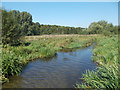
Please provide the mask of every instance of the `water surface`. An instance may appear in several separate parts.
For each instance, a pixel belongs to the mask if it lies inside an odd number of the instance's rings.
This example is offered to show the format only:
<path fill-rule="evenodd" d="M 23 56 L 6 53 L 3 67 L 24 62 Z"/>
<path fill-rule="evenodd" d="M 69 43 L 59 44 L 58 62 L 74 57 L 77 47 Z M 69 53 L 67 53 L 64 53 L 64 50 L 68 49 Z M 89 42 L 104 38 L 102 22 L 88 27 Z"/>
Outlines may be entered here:
<path fill-rule="evenodd" d="M 57 52 L 57 55 L 55 57 L 47 59 L 38 59 L 29 63 L 23 70 L 21 74 L 18 76 L 16 76 L 10 77 L 10 82 L 3 85 L 3 88 L 73 88 L 76 82 L 81 82 L 80 77 L 81 79 L 83 72 L 84 74 L 86 70 L 95 70 L 96 66 L 95 63 L 92 62 L 92 50 L 93 46 L 89 46 L 89 47 L 82 49 L 78 49 L 73 51 L 65 52 L 63 51 Z"/>

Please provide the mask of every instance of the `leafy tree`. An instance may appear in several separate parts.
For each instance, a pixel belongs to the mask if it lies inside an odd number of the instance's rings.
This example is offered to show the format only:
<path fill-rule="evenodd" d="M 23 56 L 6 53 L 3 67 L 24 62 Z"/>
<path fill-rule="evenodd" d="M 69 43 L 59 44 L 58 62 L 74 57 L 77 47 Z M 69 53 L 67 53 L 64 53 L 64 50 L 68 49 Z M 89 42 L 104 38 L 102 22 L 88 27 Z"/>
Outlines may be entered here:
<path fill-rule="evenodd" d="M 25 12 L 21 12 L 14 10 L 10 11 L 2 10 L 2 41 L 3 45 L 9 44 L 10 45 L 16 45 L 20 44 L 21 39 L 19 39 L 23 36 L 27 35 L 29 25 L 30 26 L 32 22 L 32 17 L 29 13 Z"/>
<path fill-rule="evenodd" d="M 40 25 L 37 21 L 36 23 L 32 23 L 32 25 L 27 28 L 29 28 L 28 31 L 27 35 L 40 35 Z"/>
<path fill-rule="evenodd" d="M 2 41 L 3 45 L 8 44 L 12 45 L 17 44 L 19 43 L 20 37 L 19 32 L 20 34 L 20 26 L 17 22 L 16 17 L 15 17 L 10 13 L 12 12 L 7 12 L 6 10 L 2 10 Z"/>
<path fill-rule="evenodd" d="M 117 27 L 115 27 L 111 24 L 113 23 L 107 23 L 109 22 L 103 20 L 101 21 L 91 23 L 87 30 L 88 33 L 91 34 L 102 34 L 106 35 L 117 34 Z"/>

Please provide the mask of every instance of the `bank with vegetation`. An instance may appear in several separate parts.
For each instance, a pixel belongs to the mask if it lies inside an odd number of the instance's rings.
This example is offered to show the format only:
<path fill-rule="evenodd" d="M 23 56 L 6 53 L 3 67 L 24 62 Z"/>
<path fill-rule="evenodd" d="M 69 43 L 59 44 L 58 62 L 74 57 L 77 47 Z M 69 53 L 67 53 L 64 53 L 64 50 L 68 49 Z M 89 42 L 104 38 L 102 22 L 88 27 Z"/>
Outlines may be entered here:
<path fill-rule="evenodd" d="M 118 55 L 119 55 L 118 50 L 118 36 L 114 36 L 112 37 L 107 37 L 101 38 L 97 38 L 96 43 L 97 43 L 93 51 L 93 61 L 97 63 L 98 65 L 98 67 L 96 71 L 90 71 L 88 70 L 85 75 L 84 73 L 82 80 L 83 78 L 83 83 L 81 84 L 78 83 L 74 86 L 77 88 L 103 88 L 116 89 L 120 88 L 119 73 L 119 67 L 118 58 L 119 60 Z"/>
<path fill-rule="evenodd" d="M 2 66 L 0 70 L 2 74 L 0 77 L 0 81 L 3 83 L 7 82 L 9 77 L 15 75 L 19 75 L 22 70 L 27 63 L 37 58 L 46 58 L 54 56 L 56 52 L 64 48 L 76 48 L 85 47 L 90 45 L 94 42 L 96 42 L 96 45 L 93 51 L 93 60 L 98 63 L 98 68 L 95 73 L 94 71 L 87 71 L 87 73 L 83 75 L 83 79 L 84 83 L 82 84 L 76 84 L 75 87 L 78 88 L 118 88 L 120 83 L 118 81 L 118 52 L 118 40 L 117 36 L 118 30 L 118 26 L 114 26 L 113 24 L 103 20 L 101 21 L 91 23 L 88 28 L 77 27 L 71 27 L 52 25 L 44 25 L 37 22 L 33 22 L 32 20 L 32 16 L 30 13 L 26 12 L 21 12 L 14 10 L 11 11 L 1 10 L 2 14 L 2 36 L 1 38 L 2 42 L 0 45 L 2 48 L 2 58 L 0 59 L 2 62 Z M 62 34 L 62 35 L 67 34 L 78 34 L 74 36 L 65 37 L 67 36 L 57 37 L 40 37 L 39 39 L 39 35 L 45 35 L 45 34 L 49 34 L 53 35 Z M 33 35 L 38 35 L 37 38 Z M 92 35 L 92 34 L 96 34 L 97 35 Z M 79 36 L 82 35 L 84 36 Z"/>
<path fill-rule="evenodd" d="M 3 83 L 7 81 L 9 77 L 10 76 L 18 74 L 18 76 L 24 67 L 28 62 L 37 58 L 48 58 L 54 56 L 56 53 L 58 51 L 65 48 L 71 48 L 69 49 L 76 48 L 85 47 L 91 45 L 93 41 L 94 41 L 96 36 L 88 36 L 90 37 L 82 36 L 78 36 L 70 37 L 72 36 L 66 37 L 67 36 L 62 37 L 58 37 L 54 38 L 54 36 L 50 38 L 39 38 L 39 40 L 27 40 L 26 38 L 26 41 L 29 41 L 25 44 L 27 45 L 13 46 L 8 46 L 5 48 L 3 48 L 2 55 L 2 71 Z"/>

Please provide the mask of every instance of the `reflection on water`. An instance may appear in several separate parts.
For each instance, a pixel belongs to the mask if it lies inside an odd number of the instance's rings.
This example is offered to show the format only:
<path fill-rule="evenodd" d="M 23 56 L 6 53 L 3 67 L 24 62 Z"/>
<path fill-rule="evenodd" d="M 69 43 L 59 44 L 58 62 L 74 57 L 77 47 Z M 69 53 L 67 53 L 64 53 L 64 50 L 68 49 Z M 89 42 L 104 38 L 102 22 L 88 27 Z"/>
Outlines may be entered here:
<path fill-rule="evenodd" d="M 19 76 L 15 76 L 10 78 L 10 82 L 3 85 L 3 88 L 73 88 L 73 86 L 77 81 L 81 82 L 80 78 L 81 78 L 83 73 L 85 73 L 85 71 L 89 69 L 90 70 L 95 70 L 96 66 L 91 60 L 92 52 L 92 46 L 88 47 L 87 48 L 74 50 L 70 52 L 69 50 L 69 52 L 65 50 L 67 52 L 60 51 L 62 52 L 57 52 L 57 54 L 56 56 L 52 58 L 42 59 L 38 59 L 34 61 L 31 62 L 27 65 L 26 66 L 22 72 Z"/>

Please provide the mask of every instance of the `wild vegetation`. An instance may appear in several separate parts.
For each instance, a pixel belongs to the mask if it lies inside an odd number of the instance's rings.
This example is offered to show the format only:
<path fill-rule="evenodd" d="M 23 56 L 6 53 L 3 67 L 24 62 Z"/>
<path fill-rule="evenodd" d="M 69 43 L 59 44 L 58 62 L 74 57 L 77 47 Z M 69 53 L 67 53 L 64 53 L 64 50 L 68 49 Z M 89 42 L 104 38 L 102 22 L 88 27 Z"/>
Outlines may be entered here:
<path fill-rule="evenodd" d="M 25 40 L 29 42 L 25 44 L 27 45 L 21 45 L 16 47 L 14 46 L 7 46 L 7 48 L 3 48 L 2 57 L 2 71 L 3 79 L 4 79 L 3 81 L 7 80 L 8 77 L 14 75 L 19 74 L 24 66 L 25 65 L 30 61 L 35 59 L 38 58 L 46 58 L 54 56 L 56 53 L 58 51 L 64 48 L 74 48 L 83 47 L 91 45 L 91 44 L 94 40 L 94 37 L 97 37 L 95 36 L 88 37 L 82 36 L 71 36 L 67 37 L 66 36 L 62 37 L 58 37 L 54 38 L 55 37 L 47 38 L 39 38 L 39 40 L 36 39 L 36 40 L 27 39 Z"/>
<path fill-rule="evenodd" d="M 29 13 L 25 12 L 21 12 L 14 10 L 10 11 L 2 10 L 2 43 L 0 46 L 2 46 L 2 56 L 1 60 L 2 62 L 2 66 L 0 70 L 2 73 L 1 77 L 0 75 L 0 80 L 2 80 L 2 83 L 8 81 L 9 76 L 15 75 L 20 73 L 25 65 L 30 61 L 35 59 L 38 58 L 45 58 L 55 56 L 56 52 L 64 48 L 74 48 L 85 47 L 91 45 L 91 43 L 96 42 L 96 45 L 93 51 L 93 60 L 98 63 L 98 67 L 96 71 L 88 71 L 83 75 L 83 79 L 84 83 L 82 84 L 76 84 L 75 88 L 118 88 L 120 83 L 118 81 L 118 50 L 118 39 L 116 35 L 118 32 L 118 27 L 108 22 L 103 20 L 101 21 L 91 23 L 89 27 L 88 28 L 84 28 L 78 27 L 77 28 L 73 27 L 69 27 L 53 25 L 44 25 L 37 22 L 36 23 L 32 21 L 32 15 Z M 67 37 L 66 35 L 60 36 L 54 36 L 56 34 L 78 34 L 71 36 L 71 35 Z M 44 37 L 40 36 L 45 34 L 54 34 L 54 35 L 50 37 L 42 36 Z M 37 36 L 29 36 L 31 35 L 39 35 Z M 80 34 L 84 34 L 83 36 Z"/>
<path fill-rule="evenodd" d="M 116 89 L 120 88 L 119 73 L 118 65 L 119 67 L 118 60 L 118 37 L 116 36 L 113 37 L 111 37 L 97 38 L 97 44 L 94 49 L 93 52 L 94 56 L 93 54 L 93 62 L 94 60 L 97 64 L 98 62 L 98 67 L 96 71 L 90 71 L 88 70 L 85 75 L 84 73 L 82 80 L 83 78 L 84 83 L 82 84 L 78 84 L 77 82 L 76 87 L 77 88 L 107 88 L 111 89 L 116 88 Z"/>

